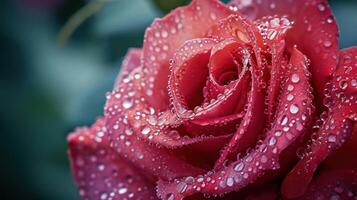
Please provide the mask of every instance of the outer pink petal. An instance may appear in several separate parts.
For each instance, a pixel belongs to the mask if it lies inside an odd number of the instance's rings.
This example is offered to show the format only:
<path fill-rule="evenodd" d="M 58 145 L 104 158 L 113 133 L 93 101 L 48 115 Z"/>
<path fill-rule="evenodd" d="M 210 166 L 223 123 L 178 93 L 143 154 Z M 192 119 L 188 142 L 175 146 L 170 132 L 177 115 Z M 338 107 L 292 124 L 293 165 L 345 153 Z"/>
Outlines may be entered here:
<path fill-rule="evenodd" d="M 121 200 L 122 199 L 156 199 L 154 182 L 150 177 L 143 174 L 135 167 L 120 156 L 114 150 L 110 148 L 107 138 L 107 132 L 105 126 L 105 120 L 101 118 L 90 128 L 80 128 L 78 129 L 68 137 L 69 147 L 69 154 L 74 178 L 78 187 L 81 198 L 90 200 L 105 199 Z"/>
<path fill-rule="evenodd" d="M 342 146 L 349 140 L 353 132 L 353 127 L 356 120 L 357 122 L 357 47 L 346 49 L 341 51 L 339 65 L 328 88 L 328 92 L 326 92 L 325 103 L 329 110 L 327 114 L 328 116 L 321 128 L 315 135 L 311 145 L 310 150 L 299 162 L 284 180 L 282 191 L 286 197 L 297 197 L 303 195 L 313 177 L 314 174 L 318 166 L 330 155 Z M 293 186 L 298 183 L 301 187 L 295 187 Z"/>
<path fill-rule="evenodd" d="M 137 48 L 133 48 L 129 49 L 122 63 L 122 65 L 118 77 L 116 78 L 115 85 L 123 81 L 123 77 L 124 78 L 130 74 L 134 69 L 140 67 L 141 64 L 142 50 Z"/>

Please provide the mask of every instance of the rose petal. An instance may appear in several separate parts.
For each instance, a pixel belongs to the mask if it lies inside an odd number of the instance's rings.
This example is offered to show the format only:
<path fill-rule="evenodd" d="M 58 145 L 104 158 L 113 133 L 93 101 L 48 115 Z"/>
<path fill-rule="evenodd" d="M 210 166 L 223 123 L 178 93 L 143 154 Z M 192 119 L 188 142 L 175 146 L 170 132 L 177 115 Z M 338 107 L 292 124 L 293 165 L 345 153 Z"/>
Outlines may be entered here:
<path fill-rule="evenodd" d="M 352 133 L 353 135 L 335 152 L 329 156 L 327 160 L 323 162 L 321 166 L 309 185 L 303 195 L 298 198 L 299 199 L 342 199 L 349 199 L 353 198 L 356 194 L 357 178 L 357 159 L 355 156 L 351 156 L 351 152 L 356 152 L 357 142 L 357 126 L 355 125 Z M 283 184 L 283 195 L 286 195 L 287 191 L 284 191 L 284 189 L 288 189 Z M 301 174 L 300 178 L 304 177 L 305 174 Z M 298 184 L 298 182 L 295 182 L 294 185 Z M 305 185 L 301 185 L 305 187 Z"/>
<path fill-rule="evenodd" d="M 275 113 L 279 95 L 283 79 L 286 77 L 288 60 L 286 53 L 286 46 L 285 42 L 286 36 L 287 31 L 291 28 L 292 23 L 285 17 L 278 17 L 266 16 L 261 19 L 254 21 L 259 30 L 268 48 L 268 51 L 264 53 L 267 58 L 267 62 L 270 68 L 270 74 L 267 97 L 268 104 L 268 108 L 267 112 L 268 118 L 267 124 L 270 124 L 272 121 Z M 271 23 L 275 20 L 278 20 L 278 22 Z"/>
<path fill-rule="evenodd" d="M 233 190 L 238 190 L 245 187 L 270 170 L 279 169 L 279 157 L 283 150 L 285 149 L 304 133 L 306 126 L 310 119 L 313 113 L 312 98 L 309 82 L 309 75 L 307 67 L 307 60 L 298 50 L 294 49 L 290 62 L 290 75 L 286 81 L 280 104 L 278 110 L 275 122 L 271 130 L 267 132 L 266 137 L 260 145 L 241 159 L 228 165 L 227 167 L 207 174 L 201 179 L 198 177 L 189 182 L 184 178 L 168 182 L 159 181 L 158 186 L 158 196 L 162 199 L 170 198 L 179 199 L 186 197 L 199 192 L 206 194 L 222 195 Z M 289 102 L 284 98 L 289 94 L 294 95 L 294 100 Z M 184 185 L 183 189 L 179 185 Z M 288 107 L 287 111 L 284 107 Z"/>
<path fill-rule="evenodd" d="M 341 147 L 344 142 L 350 137 L 352 129 L 352 125 L 351 121 L 342 118 L 337 114 L 330 117 L 316 135 L 317 135 L 318 140 L 314 142 L 311 146 L 311 152 L 307 153 L 296 165 L 293 169 L 285 178 L 282 187 L 282 193 L 285 197 L 290 198 L 295 198 L 303 195 L 313 177 L 314 173 L 321 162 L 325 160 L 328 155 L 329 155 L 337 149 Z M 333 129 L 330 129 L 329 126 L 337 126 Z M 297 184 L 300 187 L 296 187 Z"/>
<path fill-rule="evenodd" d="M 357 172 L 356 167 L 355 169 L 345 170 L 324 170 L 316 176 L 310 185 L 305 194 L 296 200 L 314 200 L 318 199 L 343 200 L 348 200 L 355 199 L 357 194 L 356 195 L 357 179 Z M 295 186 L 299 184 L 295 184 Z"/>
<path fill-rule="evenodd" d="M 105 119 L 101 118 L 90 128 L 80 128 L 78 129 L 68 137 L 69 147 L 69 154 L 74 178 L 78 187 L 81 198 L 91 200 L 112 198 L 110 199 L 117 200 L 126 198 L 151 199 L 156 199 L 154 184 L 152 177 L 140 173 L 136 167 L 129 163 L 114 151 L 110 147 L 107 138 L 107 134 L 105 126 Z"/>
<path fill-rule="evenodd" d="M 157 147 L 139 139 L 136 134 L 133 134 L 138 128 L 142 134 L 147 134 L 152 130 L 148 129 L 144 129 L 145 126 L 142 127 L 136 123 L 137 121 L 129 121 L 128 118 L 131 111 L 138 111 L 140 115 L 150 115 L 150 109 L 142 109 L 147 105 L 145 101 L 142 101 L 142 87 L 140 87 L 140 81 L 141 73 L 140 69 L 136 69 L 128 76 L 126 80 L 116 86 L 112 93 L 107 96 L 107 102 L 105 107 L 106 127 L 108 131 L 112 147 L 121 155 L 143 170 L 147 172 L 163 179 L 169 179 L 186 175 L 197 174 L 205 170 L 192 166 L 183 159 L 178 158 L 174 153 L 169 151 L 169 150 Z"/>
<path fill-rule="evenodd" d="M 247 106 L 247 110 L 245 115 L 236 132 L 232 139 L 224 149 L 220 157 L 216 162 L 215 167 L 216 169 L 222 167 L 225 162 L 232 154 L 236 155 L 237 153 L 241 152 L 256 143 L 258 135 L 262 130 L 264 128 L 264 124 L 265 116 L 260 113 L 264 113 L 264 98 L 265 90 L 261 89 L 257 77 L 252 73 L 253 78 L 252 79 L 252 85 L 251 90 L 248 96 Z"/>
<path fill-rule="evenodd" d="M 203 88 L 206 82 L 208 75 L 208 67 L 207 67 L 209 60 L 210 52 L 214 45 L 218 43 L 218 41 L 213 39 L 204 38 L 200 39 L 196 39 L 187 41 L 179 48 L 175 52 L 171 64 L 171 73 L 169 81 L 169 91 L 172 95 L 170 97 L 175 108 L 178 112 L 181 109 L 189 109 L 193 110 L 194 107 L 200 105 L 203 100 Z M 180 112 L 176 113 L 180 116 L 181 114 Z"/>
<path fill-rule="evenodd" d="M 244 116 L 243 112 L 239 113 L 237 113 L 226 116 L 213 118 L 211 119 L 201 119 L 190 121 L 184 122 L 183 127 L 184 125 L 184 130 L 190 135 L 199 136 L 210 135 L 208 134 L 217 135 L 226 135 L 227 133 L 231 133 L 235 132 L 237 124 L 239 124 Z"/>
<path fill-rule="evenodd" d="M 175 113 L 180 119 L 194 121 L 191 123 L 199 124 L 203 121 L 211 119 L 214 119 L 232 114 L 233 111 L 240 96 L 240 92 L 246 87 L 248 79 L 246 71 L 246 66 L 245 68 L 236 82 L 221 94 L 217 96 L 217 99 L 211 100 L 210 103 L 202 104 L 203 99 L 204 97 L 202 92 L 208 76 L 209 69 L 207 67 L 211 50 L 216 45 L 220 45 L 217 40 L 211 39 L 197 39 L 188 41 L 175 53 L 172 64 L 172 70 L 169 82 L 169 91 L 171 95 L 172 103 L 175 109 Z M 201 99 L 201 100 L 189 106 L 187 102 L 192 102 L 194 99 Z M 188 48 L 191 51 L 187 52 Z M 194 122 L 198 119 L 197 123 Z"/>
<path fill-rule="evenodd" d="M 153 94 L 148 96 L 148 100 L 153 107 L 162 109 L 167 108 L 168 102 L 167 89 L 166 89 L 169 71 L 169 59 L 171 59 L 175 50 L 179 48 L 184 42 L 191 39 L 203 37 L 208 29 L 210 27 L 219 20 L 227 16 L 233 12 L 217 0 L 194 0 L 187 6 L 178 8 L 167 15 L 164 18 L 155 20 L 151 26 L 146 30 L 143 51 L 143 59 L 146 73 L 145 78 L 145 83 L 149 86 L 148 88 Z M 149 81 L 153 78 L 154 82 Z"/>
<path fill-rule="evenodd" d="M 329 108 L 328 117 L 321 128 L 314 137 L 319 139 L 312 140 L 311 151 L 304 156 L 284 180 L 282 192 L 286 197 L 296 197 L 300 196 L 304 193 L 313 177 L 315 171 L 321 162 L 338 149 L 347 141 L 348 141 L 352 133 L 354 121 L 356 121 L 357 106 L 356 102 L 357 92 L 357 88 L 350 83 L 357 79 L 357 71 L 355 66 L 357 63 L 357 48 L 349 48 L 341 51 L 340 58 L 340 62 L 329 88 L 330 91 L 326 94 L 325 102 L 327 107 Z M 298 181 L 300 186 L 301 187 L 293 187 Z"/>
<path fill-rule="evenodd" d="M 338 28 L 334 17 L 326 0 L 296 0 L 292 1 L 286 0 L 266 0 L 262 1 L 258 0 L 247 1 L 241 0 L 232 0 L 229 4 L 233 10 L 236 10 L 252 19 L 258 19 L 265 16 L 279 15 L 280 16 L 287 15 L 289 19 L 295 22 L 292 29 L 288 32 L 287 41 L 287 46 L 292 48 L 295 44 L 311 61 L 311 67 L 313 84 L 319 100 L 320 105 L 323 99 L 323 92 L 325 84 L 329 81 L 331 76 L 337 65 L 339 47 L 338 46 Z"/>
<path fill-rule="evenodd" d="M 140 67 L 141 63 L 142 50 L 137 48 L 133 48 L 129 49 L 123 60 L 119 75 L 118 76 L 116 79 L 115 84 L 115 85 L 123 81 L 122 79 L 129 75 L 135 68 Z"/>

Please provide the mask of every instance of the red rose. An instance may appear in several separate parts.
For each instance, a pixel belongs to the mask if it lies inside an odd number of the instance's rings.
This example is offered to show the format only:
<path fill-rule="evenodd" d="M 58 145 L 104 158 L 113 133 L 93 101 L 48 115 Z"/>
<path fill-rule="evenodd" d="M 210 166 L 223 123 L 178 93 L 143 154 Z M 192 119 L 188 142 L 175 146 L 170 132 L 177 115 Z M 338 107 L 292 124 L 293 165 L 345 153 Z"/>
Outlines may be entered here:
<path fill-rule="evenodd" d="M 357 127 L 353 125 L 357 119 L 357 47 L 342 50 L 338 50 L 338 29 L 333 15 L 326 0 L 237 0 L 225 5 L 215 0 L 194 0 L 190 5 L 176 9 L 162 19 L 155 20 L 146 31 L 143 48 L 130 50 L 125 60 L 113 91 L 108 95 L 104 115 L 90 128 L 80 128 L 69 136 L 69 152 L 74 177 L 83 199 L 202 199 L 210 197 L 227 199 L 357 199 Z"/>

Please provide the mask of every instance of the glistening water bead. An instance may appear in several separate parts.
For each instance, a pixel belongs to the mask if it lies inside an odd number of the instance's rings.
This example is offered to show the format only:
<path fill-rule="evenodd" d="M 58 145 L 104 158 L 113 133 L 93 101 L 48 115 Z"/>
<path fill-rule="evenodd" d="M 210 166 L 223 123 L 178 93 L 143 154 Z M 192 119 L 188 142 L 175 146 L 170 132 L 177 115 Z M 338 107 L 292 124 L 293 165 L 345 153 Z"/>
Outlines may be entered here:
<path fill-rule="evenodd" d="M 297 105 L 296 104 L 292 104 L 291 106 L 290 104 L 290 111 L 293 115 L 294 114 L 298 113 L 299 109 Z"/>

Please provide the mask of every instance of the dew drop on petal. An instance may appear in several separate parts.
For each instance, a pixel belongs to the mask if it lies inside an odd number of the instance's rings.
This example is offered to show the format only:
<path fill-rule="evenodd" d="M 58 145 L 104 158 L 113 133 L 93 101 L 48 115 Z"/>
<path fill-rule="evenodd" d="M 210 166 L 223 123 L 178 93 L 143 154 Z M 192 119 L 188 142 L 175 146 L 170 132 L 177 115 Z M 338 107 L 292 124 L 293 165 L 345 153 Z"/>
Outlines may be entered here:
<path fill-rule="evenodd" d="M 187 188 L 187 184 L 184 182 L 180 182 L 179 184 L 178 182 L 177 188 L 176 188 L 178 192 L 183 193 L 185 192 Z"/>
<path fill-rule="evenodd" d="M 173 194 L 171 193 L 170 193 L 166 195 L 166 199 L 169 200 L 174 200 L 175 198 Z"/>
<path fill-rule="evenodd" d="M 269 140 L 269 145 L 272 146 L 276 144 L 276 142 L 277 142 L 275 137 L 271 137 Z"/>
<path fill-rule="evenodd" d="M 282 135 L 282 131 L 278 130 L 276 131 L 275 131 L 274 135 L 278 137 Z"/>
<path fill-rule="evenodd" d="M 323 42 L 323 45 L 327 48 L 332 46 L 332 42 L 328 40 L 327 40 Z"/>
<path fill-rule="evenodd" d="M 133 106 L 133 101 L 128 99 L 125 99 L 122 104 L 122 105 L 125 109 L 129 109 L 130 108 Z"/>
<path fill-rule="evenodd" d="M 125 194 L 127 192 L 127 188 L 123 187 L 121 188 L 119 188 L 118 191 L 119 194 Z"/>
<path fill-rule="evenodd" d="M 294 114 L 298 113 L 299 109 L 297 105 L 296 104 L 292 104 L 290 107 L 290 111 L 293 115 Z"/>
<path fill-rule="evenodd" d="M 332 24 L 334 20 L 332 16 L 331 16 L 327 18 L 327 23 L 331 24 L 331 22 Z"/>
<path fill-rule="evenodd" d="M 101 165 L 98 165 L 98 170 L 100 171 L 104 171 L 105 167 L 103 164 L 99 164 Z"/>
<path fill-rule="evenodd" d="M 288 117 L 286 115 L 282 116 L 282 117 L 280 121 L 281 126 L 282 125 L 286 125 L 288 121 Z"/>
<path fill-rule="evenodd" d="M 348 85 L 347 81 L 343 80 L 342 79 L 339 83 L 340 88 L 343 90 L 345 90 L 348 86 Z"/>
<path fill-rule="evenodd" d="M 100 200 L 106 200 L 108 198 L 108 194 L 106 193 L 101 193 L 100 196 Z"/>
<path fill-rule="evenodd" d="M 300 79 L 298 74 L 293 74 L 291 78 L 291 81 L 294 83 L 298 83 Z"/>
<path fill-rule="evenodd" d="M 329 135 L 328 137 L 328 141 L 334 143 L 332 142 L 336 142 L 336 136 L 334 135 Z"/>
<path fill-rule="evenodd" d="M 326 10 L 326 8 L 324 4 L 323 3 L 319 3 L 317 6 L 318 10 L 322 12 Z"/>
<path fill-rule="evenodd" d="M 290 91 L 294 90 L 294 86 L 289 84 L 287 90 Z"/>
<path fill-rule="evenodd" d="M 292 94 L 288 94 L 287 97 L 288 102 L 289 101 L 293 100 L 294 96 Z"/>
<path fill-rule="evenodd" d="M 234 182 L 234 179 L 232 177 L 228 177 L 226 181 L 227 186 L 231 186 L 229 187 L 233 186 Z"/>
<path fill-rule="evenodd" d="M 142 129 L 141 133 L 145 135 L 148 135 L 146 134 L 150 133 L 151 129 L 148 127 L 146 126 Z"/>
<path fill-rule="evenodd" d="M 238 163 L 234 168 L 235 171 L 238 172 L 242 171 L 244 167 L 244 163 L 240 162 L 242 163 Z"/>

